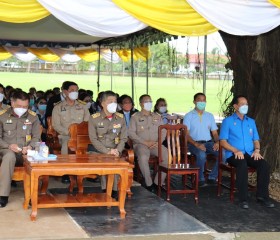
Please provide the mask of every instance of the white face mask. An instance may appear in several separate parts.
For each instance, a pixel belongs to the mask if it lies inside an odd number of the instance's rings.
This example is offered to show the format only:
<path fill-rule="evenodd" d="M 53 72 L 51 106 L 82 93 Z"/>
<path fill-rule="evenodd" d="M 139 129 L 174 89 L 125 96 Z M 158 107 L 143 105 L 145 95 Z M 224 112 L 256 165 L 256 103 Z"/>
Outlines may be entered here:
<path fill-rule="evenodd" d="M 109 113 L 115 113 L 117 108 L 117 103 L 113 103 L 115 102 L 111 103 L 107 105 L 107 109 Z"/>
<path fill-rule="evenodd" d="M 144 109 L 147 111 L 151 111 L 152 107 L 153 107 L 153 103 L 151 102 L 145 102 L 144 105 Z"/>
<path fill-rule="evenodd" d="M 89 110 L 92 104 L 91 102 L 87 102 L 86 105 Z"/>
<path fill-rule="evenodd" d="M 167 111 L 167 107 L 163 106 L 161 107 L 159 107 L 159 112 L 161 113 L 165 113 Z"/>
<path fill-rule="evenodd" d="M 0 102 L 2 102 L 4 98 L 4 94 L 2 93 L 0 93 Z"/>
<path fill-rule="evenodd" d="M 78 92 L 70 92 L 69 94 L 69 98 L 72 100 L 76 100 L 78 97 Z"/>
<path fill-rule="evenodd" d="M 13 109 L 17 116 L 18 115 L 20 118 L 25 112 L 26 114 L 27 109 L 25 108 L 15 108 Z"/>

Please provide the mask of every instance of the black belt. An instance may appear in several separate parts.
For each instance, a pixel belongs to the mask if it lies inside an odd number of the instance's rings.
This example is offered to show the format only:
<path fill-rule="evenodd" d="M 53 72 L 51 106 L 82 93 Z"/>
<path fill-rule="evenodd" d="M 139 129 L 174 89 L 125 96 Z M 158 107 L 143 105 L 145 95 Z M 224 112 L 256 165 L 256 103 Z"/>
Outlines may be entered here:
<path fill-rule="evenodd" d="M 203 140 L 199 140 L 201 141 L 195 141 L 198 143 L 203 143 L 212 142 L 212 140 L 207 141 Z"/>

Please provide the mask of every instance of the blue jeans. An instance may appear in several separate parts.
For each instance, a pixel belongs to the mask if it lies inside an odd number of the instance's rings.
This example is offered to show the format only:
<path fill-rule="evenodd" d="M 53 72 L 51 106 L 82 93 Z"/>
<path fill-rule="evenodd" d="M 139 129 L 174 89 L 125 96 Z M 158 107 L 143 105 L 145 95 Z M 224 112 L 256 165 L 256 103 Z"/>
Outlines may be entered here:
<path fill-rule="evenodd" d="M 203 143 L 206 149 L 206 151 L 203 151 L 191 144 L 188 144 L 188 149 L 191 153 L 191 154 L 195 155 L 196 159 L 196 166 L 200 168 L 199 173 L 199 181 L 205 181 L 204 174 L 204 168 L 207 157 L 207 154 L 212 154 L 216 156 L 217 158 L 217 159 L 208 177 L 209 180 L 216 180 L 218 175 L 218 159 L 219 151 L 215 151 L 213 150 L 214 142 L 205 142 L 207 143 Z"/>

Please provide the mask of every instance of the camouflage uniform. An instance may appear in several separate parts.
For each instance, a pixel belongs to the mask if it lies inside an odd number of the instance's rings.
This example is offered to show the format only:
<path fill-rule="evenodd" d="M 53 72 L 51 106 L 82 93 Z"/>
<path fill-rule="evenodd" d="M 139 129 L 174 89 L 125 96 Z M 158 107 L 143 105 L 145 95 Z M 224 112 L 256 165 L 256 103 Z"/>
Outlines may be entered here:
<path fill-rule="evenodd" d="M 101 113 L 96 113 L 92 115 L 92 116 L 89 120 L 89 136 L 92 143 L 97 152 L 100 153 L 106 154 L 112 149 L 117 149 L 121 155 L 124 148 L 125 143 L 127 140 L 127 133 L 125 120 L 123 114 L 119 113 L 114 113 L 111 120 L 108 119 L 103 111 L 99 112 Z M 105 176 L 102 176 L 101 181 L 101 185 L 102 189 L 106 189 L 106 180 Z M 113 190 L 117 191 L 117 184 L 118 180 L 115 175 L 114 185 L 113 186 Z"/>
<path fill-rule="evenodd" d="M 9 196 L 10 192 L 12 176 L 13 176 L 14 168 L 16 164 L 18 165 L 22 164 L 22 153 L 16 153 L 9 149 L 9 145 L 13 144 L 17 144 L 21 148 L 28 146 L 35 147 L 35 143 L 40 141 L 40 136 L 41 132 L 40 127 L 40 123 L 36 113 L 29 110 L 19 118 L 13 111 L 13 109 L 9 107 L 10 108 L 0 111 L 0 155 L 2 159 L 2 162 L 0 170 L 0 196 Z"/>

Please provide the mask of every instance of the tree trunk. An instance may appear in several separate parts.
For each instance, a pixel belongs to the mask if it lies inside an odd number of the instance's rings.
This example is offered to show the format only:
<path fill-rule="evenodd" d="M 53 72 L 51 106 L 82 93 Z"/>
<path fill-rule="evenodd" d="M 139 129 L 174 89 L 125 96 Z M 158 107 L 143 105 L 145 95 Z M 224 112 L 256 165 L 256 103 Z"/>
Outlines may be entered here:
<path fill-rule="evenodd" d="M 241 94 L 247 96 L 249 104 L 249 111 L 248 115 L 256 120 L 257 125 L 261 141 L 261 151 L 273 170 L 279 169 L 280 163 L 280 49 L 279 45 L 280 41 L 280 26 L 272 31 L 262 35 L 253 37 L 243 37 L 231 35 L 223 32 L 220 32 L 228 51 L 231 60 L 230 65 L 234 73 L 233 86 L 232 90 L 233 95 Z"/>

